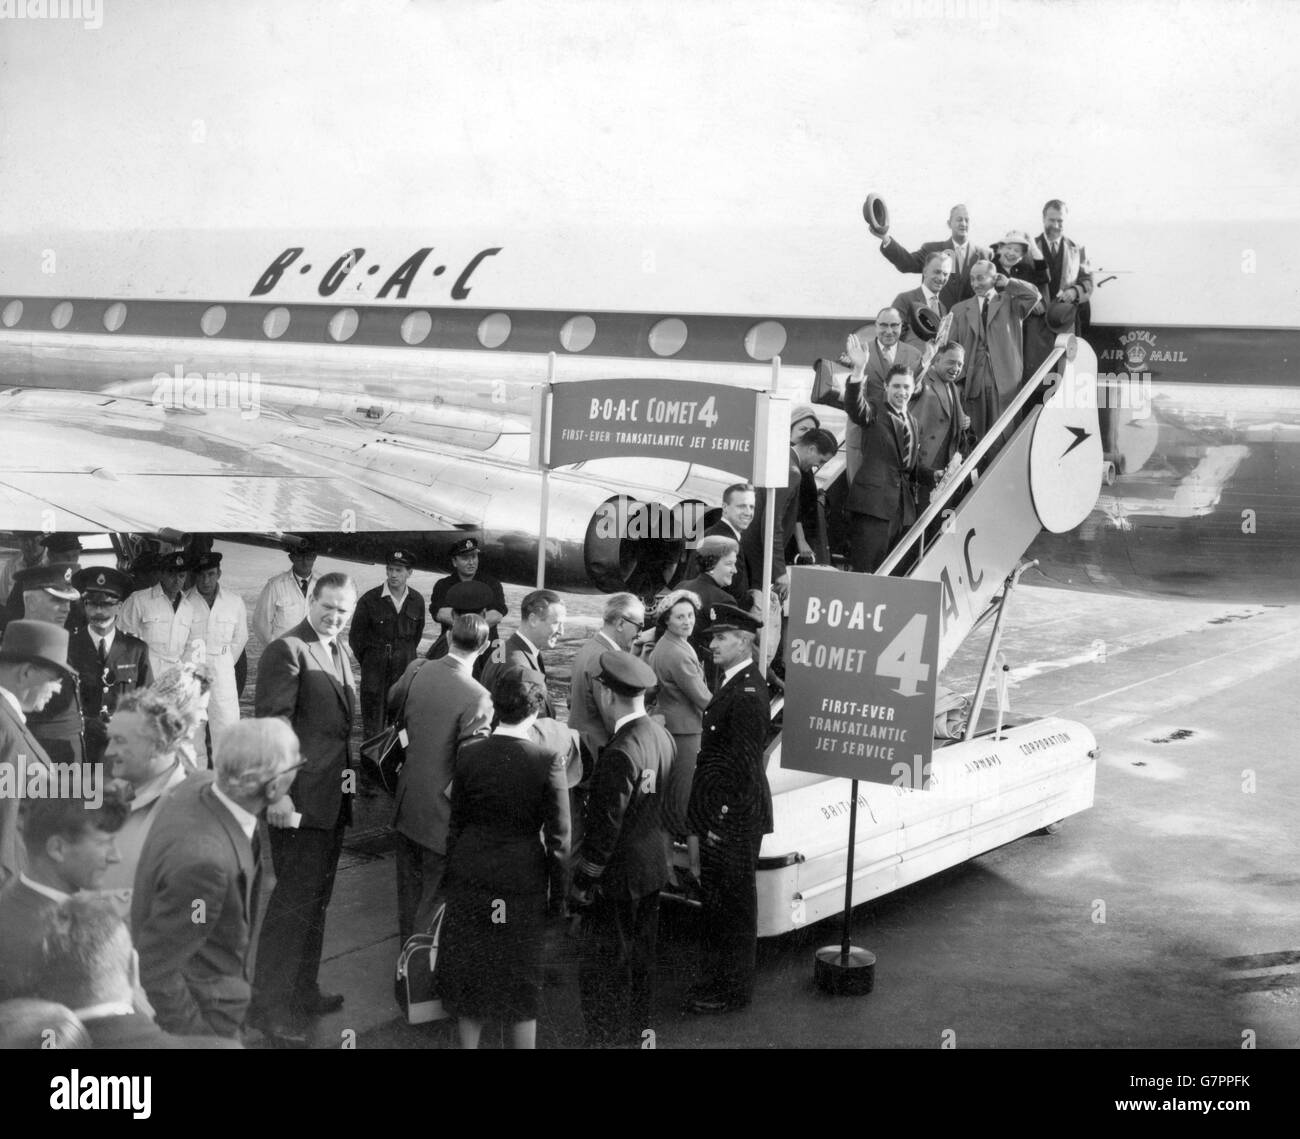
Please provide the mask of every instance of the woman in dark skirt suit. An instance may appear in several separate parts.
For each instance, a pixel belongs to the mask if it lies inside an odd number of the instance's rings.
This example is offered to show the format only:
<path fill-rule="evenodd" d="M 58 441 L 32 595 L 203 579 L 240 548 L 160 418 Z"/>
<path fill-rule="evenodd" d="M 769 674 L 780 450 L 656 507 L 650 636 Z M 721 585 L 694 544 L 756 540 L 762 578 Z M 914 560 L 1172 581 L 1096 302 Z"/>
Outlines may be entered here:
<path fill-rule="evenodd" d="M 513 1048 L 534 1048 L 542 971 L 543 937 L 547 916 L 563 913 L 564 875 L 570 836 L 569 798 L 563 761 L 531 740 L 529 730 L 545 702 L 545 679 L 538 673 L 514 666 L 501 674 L 492 693 L 500 724 L 489 738 L 469 742 L 459 750 L 454 766 L 447 852 L 447 902 L 438 967 L 440 993 L 448 1011 L 457 1018 L 462 1047 L 477 1048 L 484 1020 L 510 1025 Z"/>

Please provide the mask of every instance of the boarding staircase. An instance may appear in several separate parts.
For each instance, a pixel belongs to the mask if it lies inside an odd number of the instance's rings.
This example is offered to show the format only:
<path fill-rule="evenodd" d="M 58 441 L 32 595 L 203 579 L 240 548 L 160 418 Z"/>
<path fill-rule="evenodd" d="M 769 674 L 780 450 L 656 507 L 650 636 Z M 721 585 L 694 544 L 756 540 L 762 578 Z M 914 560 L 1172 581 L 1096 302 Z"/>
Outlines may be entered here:
<path fill-rule="evenodd" d="M 970 634 L 992 618 L 993 626 L 964 738 L 936 748 L 926 789 L 859 782 L 852 899 L 856 905 L 1050 825 L 1092 804 L 1096 741 L 1085 726 L 1052 717 L 1002 731 L 979 733 L 977 724 L 995 662 L 1008 599 L 1026 564 L 1023 555 L 1043 528 L 1060 533 L 1076 527 L 1090 513 L 1100 489 L 1104 463 L 1095 398 L 1096 355 L 1083 339 L 1062 333 L 1046 359 L 898 543 L 876 573 L 938 582 L 942 588 L 939 673 Z M 850 782 L 783 767 L 779 736 L 769 751 L 768 777 L 773 795 L 775 829 L 764 840 L 758 875 L 761 936 L 778 934 L 837 912 L 844 900 Z M 830 481 L 842 475 L 842 454 L 821 472 Z"/>

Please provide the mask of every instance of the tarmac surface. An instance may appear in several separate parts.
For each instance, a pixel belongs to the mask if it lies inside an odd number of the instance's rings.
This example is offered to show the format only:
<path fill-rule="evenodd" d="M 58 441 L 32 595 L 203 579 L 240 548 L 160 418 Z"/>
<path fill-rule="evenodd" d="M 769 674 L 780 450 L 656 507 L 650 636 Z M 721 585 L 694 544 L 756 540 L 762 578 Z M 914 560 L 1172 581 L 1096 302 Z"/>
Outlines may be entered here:
<path fill-rule="evenodd" d="M 1010 710 L 1018 717 L 1055 714 L 1087 724 L 1100 742 L 1095 805 L 1051 834 L 1026 837 L 853 911 L 853 941 L 877 955 L 875 992 L 863 997 L 826 997 L 812 985 L 814 949 L 840 940 L 839 918 L 760 944 L 756 996 L 746 1010 L 709 1019 L 679 1011 L 696 956 L 697 914 L 664 902 L 653 1045 L 659 1048 L 1223 1048 L 1300 1046 L 1299 779 L 1300 613 L 1291 608 L 1081 594 L 1022 586 L 1011 600 L 1002 649 L 1011 670 Z M 317 1023 L 314 1047 L 454 1048 L 453 1023 L 410 1027 L 402 1019 L 391 990 L 397 941 L 389 798 L 373 791 L 364 797 L 343 854 L 326 930 L 322 988 L 346 995 L 344 1010 Z M 538 1029 L 539 1048 L 580 1048 L 583 1039 L 573 944 L 555 930 Z M 281 552 L 219 543 L 225 555 L 223 586 L 237 590 L 251 607 L 263 582 L 289 565 Z M 549 674 L 558 695 L 567 695 L 567 667 L 575 648 L 599 625 L 600 597 L 568 594 L 568 632 Z M 959 690 L 974 690 L 986 634 L 976 633 L 951 663 L 944 681 Z M 363 590 L 382 581 L 383 569 L 320 560 L 316 569 L 350 571 Z M 436 575 L 416 573 L 410 584 L 426 597 Z M 513 628 L 524 588 L 507 587 Z M 501 1044 L 489 1027 L 482 1046 Z"/>

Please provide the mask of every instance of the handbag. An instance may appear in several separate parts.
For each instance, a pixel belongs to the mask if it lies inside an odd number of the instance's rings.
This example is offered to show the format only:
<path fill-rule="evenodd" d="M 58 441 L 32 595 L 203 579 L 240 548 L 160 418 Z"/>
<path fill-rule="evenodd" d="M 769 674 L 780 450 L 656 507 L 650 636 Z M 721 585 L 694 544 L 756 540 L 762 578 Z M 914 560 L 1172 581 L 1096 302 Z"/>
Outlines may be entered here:
<path fill-rule="evenodd" d="M 404 718 L 406 704 L 410 691 L 409 682 L 399 710 L 393 721 L 381 731 L 362 742 L 359 750 L 360 762 L 364 771 L 390 795 L 396 795 L 400 773 L 406 759 L 405 750 L 408 740 Z"/>
<path fill-rule="evenodd" d="M 394 989 L 395 998 L 410 1025 L 429 1023 L 446 1018 L 448 1014 L 437 992 L 436 970 L 440 937 L 446 907 L 444 902 L 436 911 L 428 933 L 414 934 L 407 940 L 397 961 Z"/>

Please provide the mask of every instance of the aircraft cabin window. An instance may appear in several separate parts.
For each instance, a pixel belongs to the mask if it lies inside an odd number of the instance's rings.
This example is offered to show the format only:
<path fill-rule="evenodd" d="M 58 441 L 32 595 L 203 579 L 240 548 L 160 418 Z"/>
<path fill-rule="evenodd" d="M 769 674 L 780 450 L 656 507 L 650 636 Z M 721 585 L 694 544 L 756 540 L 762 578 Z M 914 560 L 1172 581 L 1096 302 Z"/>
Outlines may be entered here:
<path fill-rule="evenodd" d="M 499 347 L 506 342 L 511 332 L 511 319 L 507 313 L 497 312 L 485 317 L 478 326 L 477 335 L 480 342 L 485 348 L 494 349 Z"/>
<path fill-rule="evenodd" d="M 200 322 L 202 332 L 209 337 L 218 335 L 224 328 L 227 318 L 227 313 L 225 307 L 221 305 L 214 305 L 206 309 L 202 315 Z"/>
<path fill-rule="evenodd" d="M 280 306 L 268 311 L 263 320 L 263 332 L 270 339 L 277 339 L 287 331 L 290 321 L 290 314 L 287 308 Z"/>
<path fill-rule="evenodd" d="M 654 353 L 662 357 L 673 356 L 684 347 L 689 333 L 685 322 L 678 318 L 666 318 L 654 324 L 648 335 L 649 346 Z"/>
<path fill-rule="evenodd" d="M 354 309 L 348 308 L 337 311 L 331 318 L 328 325 L 328 329 L 331 336 L 336 342 L 343 342 L 348 340 L 355 334 L 359 321 L 358 312 Z"/>
<path fill-rule="evenodd" d="M 559 336 L 562 345 L 566 351 L 577 353 L 583 351 L 590 346 L 594 339 L 596 331 L 595 320 L 589 316 L 582 315 L 572 317 L 562 326 Z"/>
<path fill-rule="evenodd" d="M 102 322 L 105 330 L 111 333 L 119 330 L 124 323 L 127 312 L 126 304 L 120 302 L 113 302 L 105 311 L 102 318 Z"/>
<path fill-rule="evenodd" d="M 432 326 L 432 319 L 429 313 L 422 311 L 412 311 L 405 316 L 400 327 L 400 335 L 405 343 L 412 346 L 422 344 L 430 333 Z"/>
<path fill-rule="evenodd" d="M 768 361 L 780 354 L 786 345 L 787 334 L 782 324 L 776 321 L 769 320 L 758 323 L 749 329 L 744 340 L 745 349 L 750 357 L 758 361 Z"/>
<path fill-rule="evenodd" d="M 67 300 L 57 304 L 52 311 L 50 320 L 53 327 L 57 330 L 63 330 L 70 322 L 73 315 L 73 304 Z"/>
<path fill-rule="evenodd" d="M 23 304 L 21 300 L 14 299 L 4 306 L 3 313 L 0 317 L 6 327 L 13 327 L 21 320 L 23 312 Z"/>

